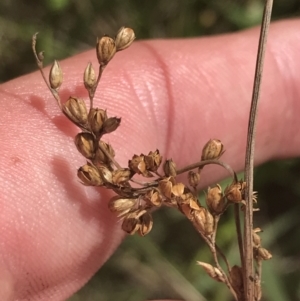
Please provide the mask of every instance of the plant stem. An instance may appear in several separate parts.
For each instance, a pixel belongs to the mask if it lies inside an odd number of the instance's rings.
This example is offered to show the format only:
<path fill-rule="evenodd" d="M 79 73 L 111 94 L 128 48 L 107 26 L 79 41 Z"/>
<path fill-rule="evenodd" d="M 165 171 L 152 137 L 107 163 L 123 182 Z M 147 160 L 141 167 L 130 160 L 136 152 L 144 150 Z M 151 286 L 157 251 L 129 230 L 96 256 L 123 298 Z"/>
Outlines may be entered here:
<path fill-rule="evenodd" d="M 198 168 L 202 168 L 206 165 L 213 164 L 219 165 L 226 169 L 230 174 L 236 183 L 238 181 L 237 178 L 237 177 L 233 169 L 227 164 L 221 161 L 217 160 L 204 160 L 206 161 L 202 161 L 189 165 L 188 165 L 181 169 L 178 169 L 176 170 L 177 174 L 178 175 L 185 172 Z"/>
<path fill-rule="evenodd" d="M 240 207 L 239 204 L 234 204 L 234 213 L 235 223 L 237 235 L 239 251 L 241 263 L 241 265 L 244 269 L 245 264 L 244 263 L 244 250 L 242 234 L 241 227 L 240 211 Z"/>
<path fill-rule="evenodd" d="M 252 240 L 253 218 L 253 206 L 252 202 L 253 190 L 253 177 L 254 157 L 255 135 L 256 127 L 257 107 L 259 99 L 264 57 L 268 32 L 272 10 L 273 0 L 266 0 L 260 34 L 254 82 L 249 121 L 246 152 L 245 167 L 245 180 L 247 184 L 245 194 L 246 207 L 245 210 L 244 237 L 244 283 L 245 301 L 254 301 L 254 287 L 252 279 L 254 279 L 253 270 L 253 245 Z"/>
<path fill-rule="evenodd" d="M 101 78 L 104 70 L 106 66 L 107 65 L 100 64 L 99 67 L 98 76 L 95 84 L 92 89 L 90 89 L 88 90 L 90 102 L 90 109 L 94 108 L 93 107 L 93 102 L 94 96 L 96 91 Z"/>
<path fill-rule="evenodd" d="M 57 90 L 51 88 L 51 87 L 44 73 L 43 68 L 43 59 L 40 59 L 40 58 L 36 51 L 36 44 L 38 32 L 34 34 L 32 38 L 32 48 L 36 61 L 37 65 L 39 69 L 43 79 L 47 86 L 49 90 L 57 102 L 58 105 L 61 110 L 62 110 L 62 104 Z"/>

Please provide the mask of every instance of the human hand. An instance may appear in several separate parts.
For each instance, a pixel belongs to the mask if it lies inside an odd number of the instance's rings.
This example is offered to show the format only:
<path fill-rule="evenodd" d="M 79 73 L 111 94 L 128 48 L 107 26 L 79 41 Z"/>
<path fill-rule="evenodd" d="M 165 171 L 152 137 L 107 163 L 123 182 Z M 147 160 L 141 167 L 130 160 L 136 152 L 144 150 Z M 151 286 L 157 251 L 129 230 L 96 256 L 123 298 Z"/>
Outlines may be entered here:
<path fill-rule="evenodd" d="M 0 223 L 2 228 L 0 250 L 0 300 L 64 300 L 76 291 L 94 274 L 116 249 L 124 236 L 116 217 L 106 208 L 110 193 L 105 190 L 82 186 L 76 176 L 76 170 L 85 163 L 72 141 L 77 130 L 61 113 L 41 78 L 40 73 L 36 72 L 4 84 L 0 86 L 2 116 L 1 121 L 1 172 Z M 95 98 L 95 106 L 108 109 L 108 115 L 122 117 L 121 127 L 109 137 L 109 141 L 114 147 L 118 159 L 124 166 L 133 154 L 146 153 L 157 148 L 165 158 L 172 157 L 179 167 L 199 160 L 202 147 L 209 138 L 220 138 L 227 149 L 223 159 L 237 171 L 243 168 L 247 127 L 258 39 L 258 29 L 235 34 L 197 39 L 146 41 L 136 42 L 127 50 L 117 54 L 105 71 Z M 292 20 L 271 25 L 263 79 L 262 95 L 259 111 L 256 150 L 256 164 L 273 158 L 295 156 L 300 154 L 299 121 L 298 115 L 300 103 L 300 21 Z M 64 73 L 64 82 L 61 90 L 62 100 L 72 95 L 87 97 L 82 82 L 83 71 L 88 61 L 96 62 L 95 51 L 89 51 L 61 62 Z M 215 173 L 208 173 L 201 184 L 205 185 L 219 180 Z"/>

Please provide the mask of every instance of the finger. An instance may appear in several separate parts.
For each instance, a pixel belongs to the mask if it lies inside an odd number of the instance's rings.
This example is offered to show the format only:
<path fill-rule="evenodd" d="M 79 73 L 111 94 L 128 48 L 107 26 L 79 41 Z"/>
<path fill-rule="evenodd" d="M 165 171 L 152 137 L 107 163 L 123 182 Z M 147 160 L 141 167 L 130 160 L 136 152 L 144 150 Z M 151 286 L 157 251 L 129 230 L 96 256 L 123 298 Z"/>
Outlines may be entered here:
<path fill-rule="evenodd" d="M 74 147 L 72 140 L 77 131 L 61 114 L 37 72 L 1 86 L 1 105 L 3 114 L 1 122 L 2 152 L 0 177 L 4 188 L 1 197 L 0 223 L 5 230 L 2 234 L 0 279 L 6 282 L 7 291 L 2 299 L 12 300 L 28 298 L 35 300 L 63 300 L 86 282 L 108 257 L 119 243 L 122 237 L 120 225 L 105 206 L 109 195 L 104 191 L 82 186 L 76 179 L 76 169 L 85 163 Z M 237 170 L 243 167 L 247 122 L 250 103 L 258 36 L 258 29 L 237 34 L 203 39 L 139 42 L 126 51 L 117 54 L 105 71 L 96 96 L 95 106 L 108 109 L 108 114 L 122 117 L 122 127 L 106 138 L 116 151 L 118 161 L 124 166 L 133 154 L 145 153 L 158 147 L 165 158 L 172 157 L 179 167 L 199 160 L 203 144 L 210 138 L 221 138 L 227 150 L 223 158 Z M 271 28 L 264 74 L 262 100 L 259 113 L 257 148 L 256 157 L 258 162 L 281 156 L 291 156 L 299 154 L 298 121 L 297 115 L 300 92 L 300 68 L 299 52 L 300 44 L 299 21 L 290 21 L 274 24 Z M 61 62 L 65 78 L 61 93 L 64 100 L 70 95 L 87 97 L 81 81 L 83 71 L 88 61 L 96 63 L 94 50 Z M 203 185 L 216 180 L 224 174 L 208 173 Z"/>

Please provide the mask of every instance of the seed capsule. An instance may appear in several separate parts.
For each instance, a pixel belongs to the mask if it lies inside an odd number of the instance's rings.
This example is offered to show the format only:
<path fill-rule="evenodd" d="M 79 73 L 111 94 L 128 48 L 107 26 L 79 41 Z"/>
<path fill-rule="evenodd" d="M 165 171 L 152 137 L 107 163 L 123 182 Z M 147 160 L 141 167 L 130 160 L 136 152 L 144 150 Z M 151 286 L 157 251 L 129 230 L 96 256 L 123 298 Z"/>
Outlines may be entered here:
<path fill-rule="evenodd" d="M 222 195 L 222 190 L 220 185 L 218 183 L 216 186 L 212 188 L 208 188 L 208 190 L 206 198 L 206 203 L 208 208 L 213 215 L 218 215 L 222 213 L 226 207 L 226 204 L 225 199 Z"/>
<path fill-rule="evenodd" d="M 107 119 L 103 124 L 102 130 L 103 134 L 111 133 L 112 132 L 116 130 L 119 126 L 121 122 L 121 118 L 113 117 L 111 117 Z"/>
<path fill-rule="evenodd" d="M 139 235 L 144 236 L 150 232 L 152 228 L 153 224 L 153 220 L 151 214 L 150 214 L 147 212 L 141 216 L 140 219 L 140 226 L 138 230 Z"/>
<path fill-rule="evenodd" d="M 122 225 L 122 229 L 126 232 L 132 235 L 137 231 L 138 231 L 141 226 L 142 223 L 140 218 L 148 211 L 144 210 L 137 210 L 127 214 L 123 221 Z"/>
<path fill-rule="evenodd" d="M 120 198 L 119 196 L 115 196 L 117 197 L 114 197 L 110 200 L 108 205 L 110 210 L 113 212 L 121 212 L 119 213 L 125 212 L 131 209 L 136 205 L 137 201 L 136 199 Z"/>
<path fill-rule="evenodd" d="M 135 38 L 135 34 L 133 30 L 130 28 L 122 27 L 118 32 L 115 40 L 117 52 L 123 50 L 127 48 L 131 45 Z"/>
<path fill-rule="evenodd" d="M 158 207 L 161 206 L 162 202 L 162 197 L 159 193 L 159 192 L 155 190 L 152 190 L 148 192 L 145 196 L 146 201 L 150 202 L 152 206 Z"/>
<path fill-rule="evenodd" d="M 112 183 L 112 173 L 106 166 L 102 165 L 103 166 L 99 166 L 98 169 L 101 177 L 104 183 Z"/>
<path fill-rule="evenodd" d="M 130 169 L 134 172 L 138 174 L 144 174 L 146 170 L 146 165 L 144 161 L 144 157 L 143 155 L 137 156 L 139 155 L 134 155 L 130 161 L 129 159 L 128 165 Z"/>
<path fill-rule="evenodd" d="M 108 119 L 107 115 L 106 110 L 95 108 L 91 108 L 88 115 L 88 121 L 91 129 L 95 135 L 99 135 L 102 129 L 104 122 Z"/>
<path fill-rule="evenodd" d="M 232 285 L 234 288 L 236 292 L 243 292 L 243 277 L 242 268 L 236 265 L 235 265 L 231 268 L 230 273 L 231 281 Z"/>
<path fill-rule="evenodd" d="M 124 168 L 123 169 L 119 169 L 112 172 L 112 183 L 118 185 L 123 184 L 129 181 L 132 176 L 130 169 Z"/>
<path fill-rule="evenodd" d="M 184 192 L 184 189 L 185 187 L 183 183 L 178 183 L 174 185 L 173 185 L 171 190 L 172 194 L 173 195 L 177 197 L 181 196 Z"/>
<path fill-rule="evenodd" d="M 199 172 L 189 171 L 188 176 L 189 185 L 193 187 L 195 189 L 196 189 L 200 181 L 200 174 Z"/>
<path fill-rule="evenodd" d="M 98 164 L 110 164 L 111 161 L 110 160 L 106 155 L 101 149 L 100 146 L 101 146 L 109 153 L 112 158 L 113 156 L 114 158 L 115 154 L 114 150 L 111 145 L 104 142 L 105 141 L 100 140 L 99 143 L 99 147 L 96 152 L 94 163 L 94 164 L 98 166 Z"/>
<path fill-rule="evenodd" d="M 131 160 L 129 160 L 128 165 L 132 172 L 139 174 L 141 174 L 145 177 L 153 177 L 153 175 L 147 168 L 147 166 L 145 160 L 146 155 L 145 157 L 142 153 L 140 156 L 136 155 L 133 156 Z"/>
<path fill-rule="evenodd" d="M 220 140 L 216 139 L 210 139 L 205 145 L 203 148 L 202 153 L 201 159 L 202 161 L 209 160 L 217 159 L 224 153 L 223 149 L 223 145 Z"/>
<path fill-rule="evenodd" d="M 214 219 L 213 217 L 206 208 L 202 207 L 201 206 L 201 210 L 195 210 L 193 213 L 195 223 L 199 231 L 201 231 L 204 235 L 208 236 L 212 234 L 213 233 Z"/>
<path fill-rule="evenodd" d="M 149 172 L 150 171 L 156 172 L 162 161 L 162 157 L 159 153 L 159 150 L 153 151 L 155 152 L 150 151 L 148 155 L 144 156 L 144 160 L 146 164 L 146 168 Z"/>
<path fill-rule="evenodd" d="M 111 38 L 107 36 L 104 36 L 98 40 L 96 47 L 96 52 L 98 61 L 100 65 L 107 65 L 110 60 L 112 59 L 116 52 L 116 47 L 114 39 Z"/>
<path fill-rule="evenodd" d="M 77 134 L 75 137 L 75 144 L 78 150 L 85 158 L 89 159 L 93 159 L 95 155 L 95 143 L 93 135 L 89 133 L 82 132 L 82 133 Z"/>
<path fill-rule="evenodd" d="M 177 173 L 176 170 L 176 166 L 175 162 L 171 159 L 167 160 L 166 160 L 163 166 L 163 170 L 164 170 L 166 176 L 169 176 L 176 177 Z"/>
<path fill-rule="evenodd" d="M 140 227 L 140 222 L 137 217 L 136 219 L 136 214 L 134 211 L 133 213 L 129 213 L 124 219 L 122 225 L 122 229 L 127 233 L 131 235 L 133 235 Z"/>
<path fill-rule="evenodd" d="M 59 89 L 63 81 L 63 75 L 62 70 L 58 61 L 55 60 L 50 70 L 49 77 L 49 81 L 51 88 L 56 90 Z"/>
<path fill-rule="evenodd" d="M 169 199 L 172 197 L 172 188 L 174 184 L 175 186 L 175 182 L 174 178 L 170 177 L 168 178 L 166 178 L 160 181 L 159 180 L 158 187 L 162 195 Z"/>
<path fill-rule="evenodd" d="M 197 264 L 201 266 L 211 278 L 220 282 L 224 282 L 225 281 L 224 277 L 219 269 L 207 263 L 203 262 L 197 261 Z"/>
<path fill-rule="evenodd" d="M 88 117 L 87 113 L 87 109 L 84 101 L 81 99 L 74 97 L 70 97 L 64 105 L 63 103 L 63 113 L 71 120 L 75 123 L 84 126 L 87 122 L 87 117 Z"/>
<path fill-rule="evenodd" d="M 255 232 L 255 228 L 252 232 L 253 240 L 253 246 L 256 248 L 260 247 L 261 243 L 261 239 L 259 235 L 258 235 L 256 230 Z"/>
<path fill-rule="evenodd" d="M 232 202 L 233 203 L 241 203 L 243 200 L 244 190 L 246 186 L 246 183 L 242 181 L 238 182 L 234 182 L 225 189 L 224 193 L 228 201 Z"/>
<path fill-rule="evenodd" d="M 83 76 L 84 84 L 85 88 L 88 90 L 94 87 L 94 86 L 96 82 L 96 77 L 94 69 L 91 63 L 89 62 L 84 72 L 84 78 Z"/>
<path fill-rule="evenodd" d="M 268 260 L 272 258 L 272 255 L 267 249 L 260 247 L 256 250 L 256 254 L 255 258 L 259 260 Z"/>
<path fill-rule="evenodd" d="M 84 185 L 91 186 L 99 186 L 103 185 L 103 181 L 96 167 L 95 167 L 91 164 L 89 163 L 85 165 L 81 167 L 80 167 L 77 173 L 78 178 L 81 180 Z"/>

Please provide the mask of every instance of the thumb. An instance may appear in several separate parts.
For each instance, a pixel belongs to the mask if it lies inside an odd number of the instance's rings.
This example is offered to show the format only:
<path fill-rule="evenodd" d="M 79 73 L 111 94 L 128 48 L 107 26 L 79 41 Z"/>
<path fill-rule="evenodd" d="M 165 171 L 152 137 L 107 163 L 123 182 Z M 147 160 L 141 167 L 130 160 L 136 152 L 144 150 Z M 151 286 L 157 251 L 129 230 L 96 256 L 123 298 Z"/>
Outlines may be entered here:
<path fill-rule="evenodd" d="M 82 186 L 76 178 L 76 169 L 86 162 L 77 152 L 72 141 L 77 131 L 62 115 L 41 79 L 40 74 L 33 73 L 0 86 L 2 117 L 0 123 L 2 142 L 1 147 L 0 176 L 2 185 L 0 221 L 3 230 L 0 248 L 0 280 L 7 289 L 0 292 L 1 300 L 15 300 L 29 298 L 33 300 L 64 300 L 84 284 L 112 253 L 122 239 L 120 225 L 106 207 L 106 202 L 110 195 L 105 190 Z M 118 54 L 109 65 L 103 76 L 95 100 L 95 106 L 108 109 L 108 114 L 122 117 L 122 126 L 107 138 L 116 151 L 116 159 L 125 166 L 133 154 L 145 153 L 158 148 L 165 158 L 172 157 L 179 167 L 199 160 L 203 145 L 210 138 L 220 138 L 228 149 L 223 158 L 237 170 L 242 168 L 244 159 L 247 123 L 250 103 L 258 36 L 258 28 L 236 34 L 198 39 L 143 41 L 135 43 L 131 48 Z M 299 121 L 298 117 L 300 90 L 300 62 L 299 58 L 300 45 L 299 20 L 276 23 L 271 28 L 266 59 L 258 124 L 258 133 L 256 158 L 258 163 L 276 157 L 299 155 L 300 140 L 298 134 Z M 61 94 L 63 100 L 70 96 L 87 97 L 81 81 L 84 68 L 89 60 L 96 64 L 94 51 L 90 51 L 61 62 L 65 77 Z M 202 185 L 217 180 L 224 175 L 215 173 L 208 174 Z"/>

